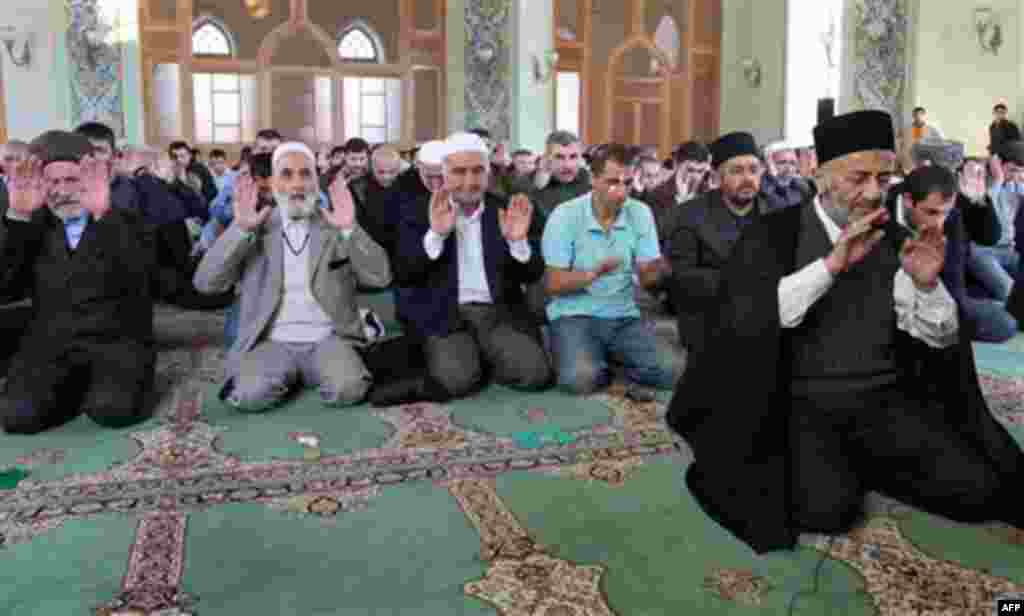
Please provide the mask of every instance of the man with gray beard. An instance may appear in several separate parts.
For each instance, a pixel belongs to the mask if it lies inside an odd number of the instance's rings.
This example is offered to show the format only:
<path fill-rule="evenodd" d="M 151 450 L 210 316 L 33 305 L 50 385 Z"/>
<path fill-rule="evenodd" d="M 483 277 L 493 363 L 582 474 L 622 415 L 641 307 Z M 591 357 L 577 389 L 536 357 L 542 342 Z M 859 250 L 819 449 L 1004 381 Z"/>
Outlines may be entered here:
<path fill-rule="evenodd" d="M 249 177 L 241 176 L 235 192 L 233 222 L 204 256 L 194 278 L 196 288 L 205 293 L 221 293 L 239 283 L 241 330 L 226 360 L 226 381 L 219 397 L 240 411 L 252 413 L 270 410 L 299 386 L 318 387 L 322 401 L 329 406 L 353 405 L 363 400 L 373 381 L 357 349 L 368 342 L 356 300 L 357 285 L 382 288 L 391 283 L 391 270 L 385 250 L 357 223 L 355 202 L 342 174 L 330 185 L 330 208 L 320 208 L 315 154 L 304 144 L 290 141 L 273 150 L 271 185 L 276 206 L 259 208 L 257 189 Z"/>
<path fill-rule="evenodd" d="M 1012 495 L 1024 478 L 1024 453 L 1004 426 L 994 418 L 979 387 L 972 349 L 954 300 L 942 280 L 946 240 L 939 217 L 923 218 L 913 233 L 896 222 L 882 204 L 897 162 L 892 117 L 882 111 L 859 111 L 825 120 L 814 129 L 820 194 L 798 207 L 784 208 L 761 218 L 742 234 L 721 274 L 713 310 L 708 310 L 706 330 L 713 341 L 698 353 L 679 383 L 667 415 L 668 424 L 689 443 L 696 459 L 685 472 L 690 491 L 706 513 L 759 553 L 796 547 L 800 533 L 843 535 L 862 522 L 866 492 L 875 491 L 925 511 L 964 523 L 1000 521 L 1024 530 L 1024 513 Z"/>
<path fill-rule="evenodd" d="M 177 284 L 177 279 L 163 283 L 155 274 L 155 252 L 152 238 L 138 212 L 111 207 L 110 166 L 92 156 L 93 147 L 85 136 L 52 130 L 31 143 L 32 159 L 18 163 L 9 175 L 10 205 L 0 224 L 0 295 L 25 294 L 32 298 L 33 316 L 11 365 L 6 395 L 0 402 L 0 422 L 7 433 L 37 433 L 64 423 L 80 412 L 106 427 L 124 427 L 146 419 L 152 408 L 144 402 L 153 382 L 155 361 L 152 285 Z"/>
<path fill-rule="evenodd" d="M 798 157 L 794 147 L 784 142 L 775 142 L 765 147 L 765 157 L 767 164 L 768 172 L 762 179 L 761 192 L 768 198 L 776 201 L 778 206 L 796 206 L 814 195 L 814 189 L 810 182 L 800 177 Z"/>

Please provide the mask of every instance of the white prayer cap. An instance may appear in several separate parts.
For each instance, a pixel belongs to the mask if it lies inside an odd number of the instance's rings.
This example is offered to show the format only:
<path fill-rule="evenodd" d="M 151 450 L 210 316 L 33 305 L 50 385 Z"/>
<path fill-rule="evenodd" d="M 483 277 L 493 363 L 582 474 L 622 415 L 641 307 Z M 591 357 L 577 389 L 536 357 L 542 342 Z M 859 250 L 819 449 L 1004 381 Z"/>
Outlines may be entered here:
<path fill-rule="evenodd" d="M 423 164 L 430 165 L 441 165 L 446 154 L 446 142 L 438 140 L 425 142 L 419 149 L 417 155 L 417 161 Z"/>
<path fill-rule="evenodd" d="M 473 153 L 479 153 L 483 155 L 485 159 L 489 157 L 489 150 L 485 141 L 474 133 L 460 132 L 450 135 L 446 141 L 446 150 L 444 156 L 446 157 L 452 154 L 468 152 Z"/>
<path fill-rule="evenodd" d="M 276 169 L 281 158 L 285 155 L 291 153 L 299 153 L 303 154 L 311 161 L 314 175 L 316 174 L 316 164 L 317 158 L 311 149 L 303 143 L 293 141 L 283 143 L 275 148 L 272 155 L 272 168 Z"/>
<path fill-rule="evenodd" d="M 798 146 L 794 145 L 793 142 L 786 140 L 779 140 L 770 143 L 764 147 L 764 154 L 769 155 L 780 151 L 789 150 L 796 150 Z"/>

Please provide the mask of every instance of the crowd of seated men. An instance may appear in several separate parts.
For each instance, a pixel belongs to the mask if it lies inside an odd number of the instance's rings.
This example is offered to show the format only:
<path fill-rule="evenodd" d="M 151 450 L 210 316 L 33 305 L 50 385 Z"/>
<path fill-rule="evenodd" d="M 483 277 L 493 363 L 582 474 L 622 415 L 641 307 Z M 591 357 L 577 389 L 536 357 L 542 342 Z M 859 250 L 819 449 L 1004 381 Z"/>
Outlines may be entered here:
<path fill-rule="evenodd" d="M 221 399 L 242 412 L 260 412 L 277 407 L 300 387 L 316 388 L 329 406 L 460 398 L 494 382 L 528 392 L 554 386 L 580 395 L 606 388 L 618 369 L 633 400 L 646 401 L 675 384 L 681 369 L 673 349 L 665 347 L 637 303 L 637 295 L 652 294 L 677 318 L 679 347 L 694 355 L 706 347 L 707 315 L 717 308 L 721 275 L 744 231 L 776 211 L 808 204 L 818 195 L 816 168 L 806 149 L 780 142 L 761 149 L 750 133 L 732 132 L 709 144 L 683 143 L 664 161 L 650 148 L 605 144 L 585 149 L 573 133 L 555 131 L 539 156 L 525 149 L 506 154 L 484 129 L 451 135 L 408 152 L 358 139 L 319 153 L 265 129 L 232 169 L 219 149 L 203 164 L 199 152 L 180 140 L 165 150 L 128 146 L 118 149 L 111 129 L 91 122 L 70 133 L 52 130 L 30 143 L 10 142 L 3 147 L 3 180 L 0 184 L 0 301 L 31 299 L 32 307 L 14 327 L 22 336 L 10 359 L 0 417 L 7 432 L 39 432 L 82 412 L 104 425 L 125 425 L 143 419 L 154 370 L 152 319 L 154 300 L 192 309 L 228 309 L 225 335 L 229 351 Z M 1016 335 L 1018 325 L 1008 302 L 1020 270 L 1024 143 L 1012 142 L 992 162 L 990 179 L 983 160 L 959 157 L 954 143 L 915 149 L 914 166 L 953 169 L 960 179 L 941 204 L 898 183 L 889 193 L 888 209 L 911 229 L 919 221 L 943 220 L 947 241 L 943 278 L 977 340 L 999 342 Z M 377 340 L 362 298 L 377 289 L 392 297 L 401 339 Z"/>

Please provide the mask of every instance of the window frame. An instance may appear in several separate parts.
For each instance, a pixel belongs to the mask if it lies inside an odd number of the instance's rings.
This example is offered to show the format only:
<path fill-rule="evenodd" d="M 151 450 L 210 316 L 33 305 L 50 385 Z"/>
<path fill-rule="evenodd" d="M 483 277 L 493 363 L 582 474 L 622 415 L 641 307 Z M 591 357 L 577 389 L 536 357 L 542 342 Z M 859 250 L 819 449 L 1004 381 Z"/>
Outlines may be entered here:
<path fill-rule="evenodd" d="M 342 62 L 361 64 L 386 64 L 383 41 L 374 29 L 364 19 L 355 19 L 340 30 L 336 40 L 335 50 Z M 355 58 L 343 56 L 341 47 L 347 37 L 357 32 L 365 36 L 373 49 L 374 54 L 374 58 Z"/>
<path fill-rule="evenodd" d="M 196 58 L 235 58 L 237 51 L 237 45 L 234 36 L 228 27 L 219 19 L 210 15 L 202 15 L 194 20 L 191 35 L 190 53 Z M 211 27 L 218 31 L 228 45 L 228 54 L 216 53 L 197 53 L 195 50 L 195 38 L 197 33 L 205 27 Z"/>

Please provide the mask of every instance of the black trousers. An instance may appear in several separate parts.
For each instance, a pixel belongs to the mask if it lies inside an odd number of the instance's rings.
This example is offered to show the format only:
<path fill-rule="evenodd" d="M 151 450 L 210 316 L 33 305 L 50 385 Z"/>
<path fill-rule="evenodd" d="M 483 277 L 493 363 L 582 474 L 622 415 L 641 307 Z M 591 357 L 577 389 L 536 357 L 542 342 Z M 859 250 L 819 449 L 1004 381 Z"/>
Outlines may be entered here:
<path fill-rule="evenodd" d="M 488 376 L 498 383 L 513 388 L 530 391 L 544 389 L 553 383 L 553 371 L 543 347 L 539 330 L 525 311 L 517 313 L 506 307 L 487 304 L 467 304 L 459 306 L 459 315 L 466 327 L 445 337 L 428 336 L 423 343 L 428 375 L 443 388 L 449 397 L 458 398 L 476 392 Z"/>
<path fill-rule="evenodd" d="M 149 394 L 153 389 L 155 366 L 155 353 L 151 348 L 131 343 L 93 343 L 72 346 L 57 357 L 46 357 L 22 352 L 13 358 L 5 394 L 0 400 L 0 422 L 5 432 L 27 434 L 37 433 L 61 425 L 83 412 L 100 425 L 117 428 L 131 425 L 147 419 L 153 410 Z"/>
<path fill-rule="evenodd" d="M 1020 525 L 1020 515 L 1011 509 L 1016 503 L 1007 497 L 1005 482 L 977 444 L 943 419 L 941 408 L 910 398 L 898 386 L 884 390 L 855 396 L 822 396 L 793 399 L 789 438 L 791 457 L 791 498 L 794 524 L 802 531 L 836 534 L 850 530 L 861 518 L 865 493 L 874 490 L 926 511 L 965 523 L 998 520 Z"/>

